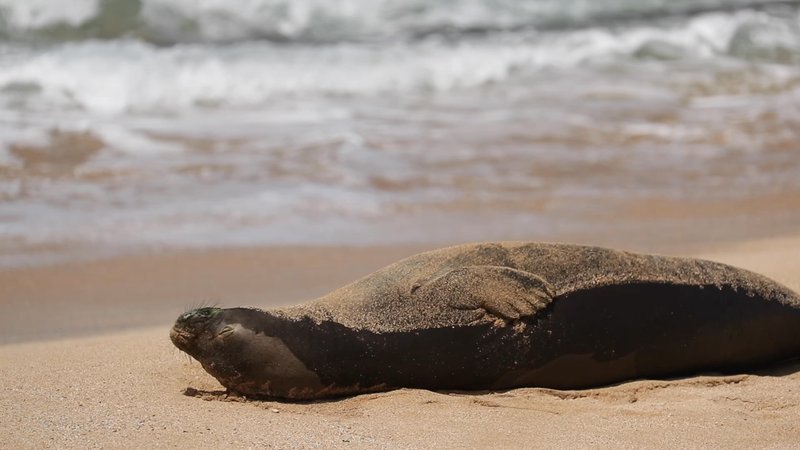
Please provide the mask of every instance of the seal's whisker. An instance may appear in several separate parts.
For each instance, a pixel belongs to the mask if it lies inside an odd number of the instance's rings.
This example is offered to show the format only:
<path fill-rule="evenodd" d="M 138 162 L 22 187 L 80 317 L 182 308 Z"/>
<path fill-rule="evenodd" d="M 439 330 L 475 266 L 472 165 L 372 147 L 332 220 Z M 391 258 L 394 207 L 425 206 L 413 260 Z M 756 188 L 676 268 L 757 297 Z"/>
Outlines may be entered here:
<path fill-rule="evenodd" d="M 184 314 L 188 312 L 196 310 L 201 308 L 206 307 L 206 301 L 204 300 L 196 300 L 192 302 L 189 305 L 184 308 Z"/>
<path fill-rule="evenodd" d="M 176 350 L 180 358 L 185 357 L 190 364 L 191 363 L 195 360 L 194 359 L 191 355 L 184 351 L 179 349 L 175 346 L 173 349 L 173 353 L 174 355 Z"/>

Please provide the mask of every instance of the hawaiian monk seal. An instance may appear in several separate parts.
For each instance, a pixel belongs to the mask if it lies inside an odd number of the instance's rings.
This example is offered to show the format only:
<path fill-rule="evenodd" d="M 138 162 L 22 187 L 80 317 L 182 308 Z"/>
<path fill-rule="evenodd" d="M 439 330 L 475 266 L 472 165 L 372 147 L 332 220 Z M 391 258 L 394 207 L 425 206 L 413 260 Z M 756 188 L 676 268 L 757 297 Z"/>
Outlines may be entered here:
<path fill-rule="evenodd" d="M 728 372 L 800 356 L 800 297 L 790 290 L 758 274 L 710 261 L 638 254 L 585 246 L 531 243 L 484 243 L 445 248 L 409 257 L 312 302 L 289 308 L 275 310 L 200 308 L 180 315 L 170 333 L 173 344 L 193 357 L 226 388 L 246 395 L 299 399 L 311 399 L 406 387 L 459 390 L 504 389 L 518 387 L 584 388 L 637 378 L 673 376 L 708 370 Z"/>

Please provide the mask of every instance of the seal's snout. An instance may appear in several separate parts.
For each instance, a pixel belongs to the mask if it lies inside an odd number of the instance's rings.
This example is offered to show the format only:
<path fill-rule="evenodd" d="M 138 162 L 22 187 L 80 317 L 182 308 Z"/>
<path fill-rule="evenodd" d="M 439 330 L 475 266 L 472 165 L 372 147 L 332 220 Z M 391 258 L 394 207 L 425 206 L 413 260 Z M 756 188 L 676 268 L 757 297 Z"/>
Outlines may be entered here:
<path fill-rule="evenodd" d="M 190 336 L 181 330 L 174 326 L 170 331 L 170 339 L 176 347 L 180 349 L 185 351 L 187 346 L 191 340 Z"/>

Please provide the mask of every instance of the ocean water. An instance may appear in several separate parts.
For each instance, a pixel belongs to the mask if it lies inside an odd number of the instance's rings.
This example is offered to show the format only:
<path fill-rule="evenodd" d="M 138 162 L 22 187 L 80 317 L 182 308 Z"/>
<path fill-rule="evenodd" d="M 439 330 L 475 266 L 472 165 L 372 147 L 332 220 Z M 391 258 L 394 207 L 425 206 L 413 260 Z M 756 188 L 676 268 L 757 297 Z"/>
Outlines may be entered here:
<path fill-rule="evenodd" d="M 248 245 L 452 242 L 479 239 L 596 239 L 632 234 L 644 239 L 702 239 L 767 230 L 800 229 L 800 1 L 682 0 L 245 0 L 0 0 L 0 266 L 11 266 L 150 248 Z"/>

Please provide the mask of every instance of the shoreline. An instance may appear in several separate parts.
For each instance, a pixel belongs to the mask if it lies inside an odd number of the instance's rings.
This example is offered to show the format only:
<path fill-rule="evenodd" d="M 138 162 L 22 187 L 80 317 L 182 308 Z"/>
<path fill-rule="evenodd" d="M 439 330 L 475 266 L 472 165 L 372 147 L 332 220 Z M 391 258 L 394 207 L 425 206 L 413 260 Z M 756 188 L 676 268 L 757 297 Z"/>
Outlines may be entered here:
<path fill-rule="evenodd" d="M 289 241 L 281 242 L 281 234 L 267 233 L 263 241 L 223 241 L 184 243 L 149 242 L 127 243 L 102 240 L 97 242 L 67 241 L 54 243 L 20 244 L 18 240 L 0 240 L 0 271 L 54 267 L 96 262 L 186 254 L 202 254 L 292 249 L 403 248 L 428 249 L 468 242 L 487 241 L 529 241 L 562 242 L 618 248 L 650 253 L 694 253 L 712 248 L 722 248 L 742 242 L 794 235 L 800 231 L 800 193 L 789 192 L 780 194 L 725 201 L 672 200 L 658 197 L 616 202 L 608 201 L 599 208 L 587 199 L 554 200 L 538 207 L 545 208 L 532 215 L 531 211 L 514 214 L 473 202 L 459 202 L 454 209 L 439 215 L 419 211 L 398 217 L 390 215 L 366 228 L 357 220 L 353 225 L 354 229 L 338 234 L 339 228 L 332 230 L 329 235 L 311 237 L 301 233 L 292 236 Z M 505 205 L 524 211 L 525 204 Z"/>

